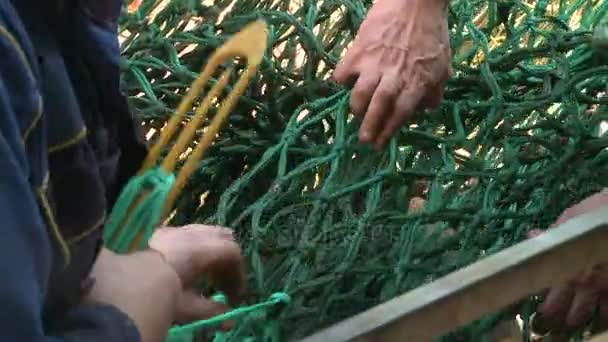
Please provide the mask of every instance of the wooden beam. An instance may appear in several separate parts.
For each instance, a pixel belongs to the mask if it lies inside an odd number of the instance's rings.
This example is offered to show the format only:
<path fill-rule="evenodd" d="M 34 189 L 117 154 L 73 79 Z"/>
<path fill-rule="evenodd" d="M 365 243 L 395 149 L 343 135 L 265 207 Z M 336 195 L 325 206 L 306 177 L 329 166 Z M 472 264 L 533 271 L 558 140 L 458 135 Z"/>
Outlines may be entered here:
<path fill-rule="evenodd" d="M 520 243 L 428 284 L 379 305 L 306 338 L 300 342 L 341 342 L 346 341 L 369 342 L 398 341 L 429 341 L 490 313 L 495 312 L 523 298 L 571 278 L 584 269 L 596 264 L 608 261 L 608 210 L 601 210 L 579 216 L 535 238 Z"/>
<path fill-rule="evenodd" d="M 599 334 L 592 337 L 591 338 L 588 342 L 608 342 L 608 333 L 602 333 L 604 334 Z"/>

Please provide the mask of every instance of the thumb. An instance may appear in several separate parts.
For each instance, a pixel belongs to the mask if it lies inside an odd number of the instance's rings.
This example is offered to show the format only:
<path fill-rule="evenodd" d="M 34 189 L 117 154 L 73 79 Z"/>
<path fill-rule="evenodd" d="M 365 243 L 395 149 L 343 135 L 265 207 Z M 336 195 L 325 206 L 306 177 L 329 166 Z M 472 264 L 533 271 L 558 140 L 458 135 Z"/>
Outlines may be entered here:
<path fill-rule="evenodd" d="M 225 293 L 228 298 L 229 303 L 234 304 L 240 302 L 246 291 L 246 276 L 240 246 L 232 239 L 231 234 L 226 234 L 226 230 L 208 226 L 193 225 L 175 229 L 155 232 L 149 242 L 150 249 L 160 252 L 177 273 L 185 289 L 190 289 L 201 276 L 206 276 L 217 290 Z"/>
<path fill-rule="evenodd" d="M 346 62 L 342 60 L 337 66 L 332 75 L 332 78 L 338 83 L 345 86 L 352 86 L 355 84 L 357 77 L 357 73 L 352 70 L 352 66 Z"/>
<path fill-rule="evenodd" d="M 345 86 L 352 87 L 355 83 L 360 73 L 356 70 L 355 65 L 359 54 L 358 47 L 355 42 L 351 48 L 346 51 L 346 53 L 336 67 L 333 73 L 332 77 L 336 82 Z"/>
<path fill-rule="evenodd" d="M 229 308 L 225 305 L 219 302 L 216 302 L 197 294 L 193 290 L 183 291 L 179 299 L 176 312 L 176 321 L 180 324 L 186 324 L 198 320 L 208 319 L 226 312 Z M 220 329 L 227 330 L 232 327 L 232 322 L 224 322 L 220 325 Z"/>

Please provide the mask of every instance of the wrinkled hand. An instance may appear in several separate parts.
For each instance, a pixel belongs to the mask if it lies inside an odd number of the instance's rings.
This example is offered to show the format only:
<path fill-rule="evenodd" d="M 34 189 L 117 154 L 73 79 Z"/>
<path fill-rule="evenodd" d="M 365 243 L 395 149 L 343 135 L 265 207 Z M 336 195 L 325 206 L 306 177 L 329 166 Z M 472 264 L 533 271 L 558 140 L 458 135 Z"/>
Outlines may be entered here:
<path fill-rule="evenodd" d="M 176 304 L 180 296 L 180 283 L 177 275 L 173 269 L 164 261 L 159 253 L 151 251 L 138 252 L 128 255 L 118 255 L 104 248 L 100 253 L 91 273 L 95 283 L 87 296 L 86 301 L 113 305 L 132 319 L 140 334 L 142 342 L 161 342 L 176 315 Z"/>
<path fill-rule="evenodd" d="M 448 0 L 380 0 L 371 9 L 361 25 L 355 40 L 336 70 L 334 76 L 337 82 L 344 84 L 354 84 L 350 106 L 356 117 L 363 120 L 359 134 L 360 142 L 373 144 L 377 148 L 382 148 L 392 135 L 396 133 L 406 120 L 412 118 L 417 109 L 438 107 L 442 99 L 444 84 L 451 74 L 451 50 L 449 44 L 449 33 L 444 9 Z"/>
<path fill-rule="evenodd" d="M 149 242 L 150 248 L 161 253 L 165 259 L 176 271 L 181 281 L 183 290 L 181 303 L 178 307 L 178 317 L 180 322 L 195 320 L 221 313 L 226 309 L 223 305 L 198 296 L 193 291 L 193 286 L 201 275 L 206 275 L 216 288 L 227 296 L 228 302 L 232 305 L 236 305 L 242 300 L 246 290 L 246 277 L 240 248 L 233 238 L 232 230 L 221 227 L 193 225 L 176 228 L 163 228 L 156 231 Z"/>
<path fill-rule="evenodd" d="M 208 318 L 214 315 L 224 312 L 227 308 L 223 305 L 197 295 L 193 288 L 198 277 L 204 275 L 208 276 L 219 290 L 226 294 L 231 304 L 237 304 L 244 294 L 245 288 L 244 271 L 240 249 L 234 240 L 230 230 L 225 228 L 195 225 L 178 228 L 163 228 L 156 231 L 149 242 L 150 249 L 127 255 L 117 255 L 106 249 L 102 250 L 91 274 L 96 282 L 86 300 L 114 305 L 129 316 L 135 322 L 144 342 L 160 342 L 164 340 L 167 331 L 174 322 L 185 323 L 195 320 Z"/>
<path fill-rule="evenodd" d="M 543 323 L 548 325 L 552 328 L 556 327 L 560 330 L 569 330 L 580 327 L 590 319 L 597 304 L 600 303 L 600 314 L 603 320 L 608 319 L 608 270 L 607 265 L 590 266 L 590 269 L 580 273 L 578 277 L 566 283 L 553 288 L 549 292 L 538 311 L 543 318 Z M 564 211 L 552 227 L 562 223 L 577 216 L 602 208 L 608 209 L 608 192 L 601 192 L 591 196 Z M 530 238 L 536 236 L 543 232 L 535 230 L 529 233 Z"/>

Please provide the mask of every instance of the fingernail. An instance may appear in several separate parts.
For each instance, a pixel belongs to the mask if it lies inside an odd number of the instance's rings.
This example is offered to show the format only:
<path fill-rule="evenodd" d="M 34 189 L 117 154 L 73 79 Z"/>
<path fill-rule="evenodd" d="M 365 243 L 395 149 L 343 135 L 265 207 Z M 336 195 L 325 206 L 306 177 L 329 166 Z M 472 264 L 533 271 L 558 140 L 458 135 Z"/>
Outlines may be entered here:
<path fill-rule="evenodd" d="M 223 331 L 227 331 L 231 330 L 234 326 L 234 321 L 230 320 L 232 321 L 226 321 L 222 323 L 221 322 L 220 329 Z"/>
<path fill-rule="evenodd" d="M 535 334 L 541 336 L 545 336 L 549 334 L 551 332 L 550 325 L 545 317 L 538 313 L 533 313 L 531 317 L 530 318 L 530 330 Z"/>

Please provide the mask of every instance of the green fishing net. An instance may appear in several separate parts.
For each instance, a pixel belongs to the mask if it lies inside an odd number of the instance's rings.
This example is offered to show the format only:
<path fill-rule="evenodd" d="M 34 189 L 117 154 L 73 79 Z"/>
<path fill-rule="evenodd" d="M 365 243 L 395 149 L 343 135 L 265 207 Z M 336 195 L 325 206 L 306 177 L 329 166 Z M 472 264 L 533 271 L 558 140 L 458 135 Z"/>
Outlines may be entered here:
<path fill-rule="evenodd" d="M 371 2 L 359 0 L 202 0 L 144 1 L 135 13 L 123 12 L 120 25 L 125 89 L 134 113 L 144 121 L 149 139 L 154 140 L 207 59 L 227 38 L 258 17 L 269 24 L 269 48 L 257 74 L 177 203 L 172 224 L 211 223 L 233 227 L 243 247 L 250 276 L 250 304 L 265 301 L 275 292 L 286 292 L 291 298 L 291 304 L 239 323 L 227 341 L 261 340 L 267 333 L 267 321 L 276 321 L 284 341 L 300 338 L 451 272 L 525 239 L 530 228 L 547 228 L 566 207 L 608 185 L 608 137 L 604 134 L 608 111 L 608 37 L 606 24 L 608 0 L 451 0 L 449 14 L 454 71 L 440 109 L 423 114 L 415 125 L 404 127 L 382 153 L 357 143 L 358 122 L 349 113 L 349 91 L 330 80 L 334 66 L 355 34 Z M 479 341 L 502 316 L 497 313 L 446 336 L 445 340 Z"/>

